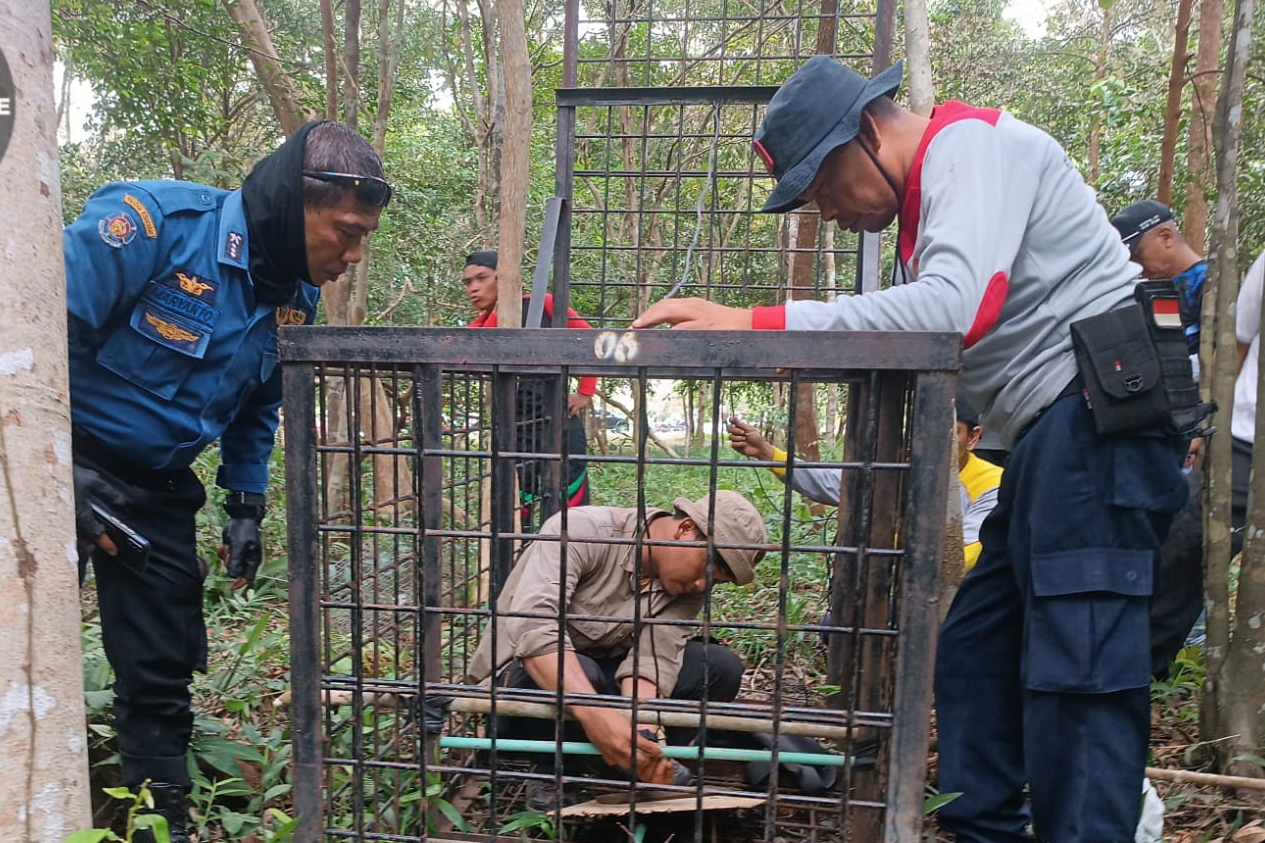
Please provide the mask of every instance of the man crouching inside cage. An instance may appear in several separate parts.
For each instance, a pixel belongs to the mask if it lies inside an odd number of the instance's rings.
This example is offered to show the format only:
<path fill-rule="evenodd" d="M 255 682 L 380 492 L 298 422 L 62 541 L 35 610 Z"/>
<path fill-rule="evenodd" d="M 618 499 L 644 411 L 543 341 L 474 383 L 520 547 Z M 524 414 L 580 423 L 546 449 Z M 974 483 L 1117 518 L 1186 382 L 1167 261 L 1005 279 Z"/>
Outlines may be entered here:
<path fill-rule="evenodd" d="M 713 583 L 750 584 L 768 538 L 760 512 L 738 492 L 722 490 L 693 502 L 683 497 L 674 500 L 674 511 L 590 506 L 568 509 L 565 564 L 560 540 L 561 512 L 543 523 L 539 539 L 526 546 L 498 599 L 495 644 L 490 628 L 480 642 L 466 681 L 479 684 L 495 674 L 499 686 L 520 689 L 562 689 L 567 695 L 612 695 L 728 702 L 737 696 L 744 670 L 742 660 L 728 648 L 701 638 L 695 624 Z M 680 763 L 664 757 L 653 729 L 635 729 L 628 713 L 607 704 L 567 706 L 575 721 L 565 724 L 563 740 L 590 740 L 608 765 L 645 783 L 688 785 L 692 774 Z M 575 793 L 557 789 L 554 752 L 532 755 L 534 770 L 552 777 L 530 782 L 527 808 L 544 812 L 575 802 Z M 496 734 L 502 739 L 556 741 L 555 720 L 499 717 Z M 691 728 L 667 728 L 664 733 L 669 743 L 687 744 L 697 732 Z M 569 775 L 585 772 L 583 759 L 567 758 L 563 772 Z"/>

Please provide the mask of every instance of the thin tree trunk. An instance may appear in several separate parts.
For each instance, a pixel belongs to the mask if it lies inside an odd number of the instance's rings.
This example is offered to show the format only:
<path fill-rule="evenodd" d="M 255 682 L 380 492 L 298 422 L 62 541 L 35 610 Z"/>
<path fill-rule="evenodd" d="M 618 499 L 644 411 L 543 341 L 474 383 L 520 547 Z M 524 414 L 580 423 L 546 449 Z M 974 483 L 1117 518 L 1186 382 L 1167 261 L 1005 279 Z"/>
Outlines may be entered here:
<path fill-rule="evenodd" d="M 825 429 L 832 446 L 837 445 L 837 434 L 841 409 L 840 396 L 840 385 L 834 381 L 826 386 Z M 836 261 L 834 252 L 836 227 L 827 225 L 823 233 L 824 263 L 824 286 L 828 289 L 834 289 L 836 285 L 837 273 Z M 827 296 L 827 301 L 834 301 L 837 297 L 837 293 L 831 292 Z"/>
<path fill-rule="evenodd" d="M 1156 198 L 1166 205 L 1172 205 L 1172 187 L 1177 136 L 1180 121 L 1182 92 L 1184 85 L 1187 64 L 1189 60 L 1189 27 L 1193 0 L 1179 0 L 1173 50 L 1169 76 L 1166 107 L 1164 115 L 1161 151 Z"/>
<path fill-rule="evenodd" d="M 298 87 L 284 69 L 270 35 L 267 23 L 255 0 L 223 0 L 226 10 L 238 28 L 243 40 L 249 48 L 250 57 L 258 78 L 269 98 L 284 133 L 289 136 L 314 116 L 301 102 Z"/>
<path fill-rule="evenodd" d="M 505 91 L 503 58 L 499 44 L 502 37 L 498 9 L 492 0 L 478 0 L 481 18 L 487 93 L 481 118 L 483 125 L 483 145 L 480 151 L 484 157 L 485 179 L 482 199 L 485 203 L 486 221 L 489 227 L 482 235 L 487 243 L 498 243 L 499 212 L 501 201 L 502 154 L 505 130 Z M 471 85 L 478 86 L 477 76 L 471 75 Z"/>
<path fill-rule="evenodd" d="M 914 113 L 925 116 L 930 114 L 934 106 L 934 89 L 930 57 L 928 15 L 925 0 L 904 0 L 905 18 L 906 70 L 907 88 L 910 108 Z"/>
<path fill-rule="evenodd" d="M 1094 82 L 1099 84 L 1106 76 L 1110 43 L 1114 27 L 1115 11 L 1115 3 L 1102 7 L 1102 15 L 1095 59 Z M 1088 169 L 1087 180 L 1092 187 L 1099 178 L 1102 136 L 1102 118 L 1096 112 L 1092 119 L 1088 142 L 1087 159 Z"/>
<path fill-rule="evenodd" d="M 55 843 L 90 824 L 89 778 L 80 659 L 80 613 L 76 580 L 67 349 L 66 292 L 61 236 L 61 190 L 57 153 L 50 10 L 46 1 L 0 0 L 0 32 L 4 32 L 6 54 L 14 63 L 6 70 L 0 57 L 0 93 L 15 104 L 0 190 L 0 204 L 14 210 L 0 235 L 0 248 L 7 262 L 23 271 L 6 273 L 0 283 L 0 324 L 4 325 L 0 357 L 0 485 L 0 673 L 0 759 L 0 825 L 8 840 Z"/>
<path fill-rule="evenodd" d="M 345 0 L 344 51 L 344 62 L 345 66 L 343 103 L 344 123 L 353 128 L 358 128 L 361 99 L 359 79 L 360 75 L 360 41 L 361 7 L 360 0 Z"/>
<path fill-rule="evenodd" d="M 63 64 L 61 91 L 56 107 L 56 120 L 55 125 L 60 126 L 65 121 L 65 128 L 66 138 L 69 139 L 70 133 L 70 128 L 68 119 L 71 87 L 73 79 L 72 67 L 68 59 Z"/>
<path fill-rule="evenodd" d="M 1265 567 L 1260 559 L 1265 546 L 1261 531 L 1265 526 L 1265 496 L 1256 493 L 1265 483 L 1261 473 L 1254 472 L 1238 590 L 1234 633 L 1230 637 L 1224 609 L 1218 611 L 1218 635 L 1227 645 L 1224 658 L 1214 660 L 1219 671 L 1216 710 L 1219 729 L 1204 739 L 1226 738 L 1217 744 L 1223 768 L 1228 774 L 1262 776 L 1262 768 L 1247 758 L 1256 755 L 1260 702 L 1265 696 L 1265 671 L 1259 654 L 1265 646 L 1265 631 L 1260 630 L 1265 607 Z M 1219 286 L 1219 303 L 1238 287 L 1237 242 L 1238 238 L 1237 183 L 1245 81 L 1250 49 L 1254 0 L 1236 0 L 1234 22 L 1214 122 L 1218 195 L 1213 226 L 1213 250 L 1209 267 Z M 1227 343 L 1217 349 L 1217 376 L 1223 376 L 1232 391 L 1234 354 L 1233 309 L 1229 306 L 1218 313 L 1228 324 L 1218 327 L 1219 338 L 1225 336 Z M 1226 479 L 1229 461 L 1218 464 L 1221 481 Z M 1215 663 L 1209 646 L 1208 676 L 1211 681 Z M 1219 515 L 1229 507 L 1219 500 Z M 1228 437 L 1220 450 L 1229 451 Z M 1225 533 L 1225 522 L 1217 526 L 1220 533 Z M 1230 399 L 1220 406 L 1231 407 Z"/>
<path fill-rule="evenodd" d="M 1186 172 L 1189 184 L 1182 228 L 1184 238 L 1196 253 L 1204 254 L 1207 236 L 1208 214 L 1208 196 L 1212 193 L 1213 177 L 1210 152 L 1212 145 L 1210 116 L 1216 99 L 1218 76 L 1216 72 L 1220 59 L 1223 7 L 1223 0 L 1200 0 L 1199 36 L 1192 90 Z"/>
<path fill-rule="evenodd" d="M 464 89 L 458 90 L 457 80 L 453 80 L 454 98 L 460 103 L 460 93 L 464 93 L 469 97 L 473 111 L 473 119 L 466 118 L 464 110 L 457 109 L 471 134 L 477 151 L 476 189 L 472 204 L 475 228 L 483 244 L 490 243 L 490 226 L 487 214 L 488 198 L 493 180 L 490 171 L 489 138 L 492 120 L 487 99 L 483 96 L 475 67 L 471 33 L 471 21 L 466 0 L 454 0 L 458 15 L 464 77 Z M 488 73 L 491 80 L 495 75 L 495 54 L 494 49 L 486 55 L 489 65 Z M 489 37 L 488 28 L 494 25 L 494 21 L 484 16 L 483 23 L 485 48 Z"/>
<path fill-rule="evenodd" d="M 531 68 L 529 62 L 522 0 L 500 0 L 496 5 L 498 15 L 506 97 L 506 113 L 501 174 L 501 196 L 498 232 L 498 292 L 497 313 L 498 323 L 503 326 L 516 326 L 521 323 L 522 289 L 521 269 L 523 260 L 527 207 L 529 197 L 532 118 Z M 554 314 L 561 327 L 567 324 L 567 314 Z"/>
<path fill-rule="evenodd" d="M 332 6 L 332 0 L 320 0 L 320 4 L 324 50 L 325 80 L 325 120 L 337 120 L 338 94 L 337 49 Z"/>

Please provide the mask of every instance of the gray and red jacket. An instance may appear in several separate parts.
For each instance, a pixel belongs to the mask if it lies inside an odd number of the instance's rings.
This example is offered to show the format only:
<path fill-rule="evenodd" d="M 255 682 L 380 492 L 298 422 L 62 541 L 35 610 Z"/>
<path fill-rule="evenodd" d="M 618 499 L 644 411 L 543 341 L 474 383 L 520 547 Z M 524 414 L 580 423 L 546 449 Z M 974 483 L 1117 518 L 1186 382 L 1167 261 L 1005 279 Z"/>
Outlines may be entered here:
<path fill-rule="evenodd" d="M 1077 373 L 1068 324 L 1122 306 L 1132 298 L 1137 271 L 1101 205 L 1062 148 L 1048 134 L 1003 112 L 950 102 L 936 108 L 916 154 L 904 191 L 898 244 L 901 258 L 917 281 L 865 295 L 841 297 L 832 302 L 794 301 L 783 306 L 755 308 L 753 327 L 760 329 L 950 331 L 964 334 L 962 385 L 976 407 L 983 408 L 982 427 L 997 433 L 1008 448 L 1028 423 L 1061 394 Z"/>

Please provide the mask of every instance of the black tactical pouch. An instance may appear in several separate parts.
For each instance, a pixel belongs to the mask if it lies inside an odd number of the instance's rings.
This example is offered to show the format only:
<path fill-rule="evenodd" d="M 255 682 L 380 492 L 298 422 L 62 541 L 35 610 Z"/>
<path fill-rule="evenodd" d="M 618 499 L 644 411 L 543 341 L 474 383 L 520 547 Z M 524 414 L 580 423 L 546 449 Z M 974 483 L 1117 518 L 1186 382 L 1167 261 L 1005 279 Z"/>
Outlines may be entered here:
<path fill-rule="evenodd" d="M 1074 349 L 1097 432 L 1101 435 L 1121 434 L 1153 429 L 1175 435 L 1198 434 L 1200 422 L 1214 410 L 1216 405 L 1202 404 L 1192 374 L 1180 313 L 1180 299 L 1171 281 L 1144 281 L 1135 287 L 1136 304 L 1070 324 Z"/>

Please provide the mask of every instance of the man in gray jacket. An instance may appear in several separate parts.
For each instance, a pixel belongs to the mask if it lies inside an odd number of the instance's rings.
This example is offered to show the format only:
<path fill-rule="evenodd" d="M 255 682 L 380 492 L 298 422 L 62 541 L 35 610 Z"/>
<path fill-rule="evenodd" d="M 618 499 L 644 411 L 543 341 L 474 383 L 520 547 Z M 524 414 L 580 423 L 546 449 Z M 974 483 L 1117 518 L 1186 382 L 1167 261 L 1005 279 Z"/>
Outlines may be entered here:
<path fill-rule="evenodd" d="M 1074 322 L 1132 305 L 1137 274 L 1116 232 L 1068 156 L 1049 135 L 1003 112 L 949 102 L 923 118 L 895 104 L 899 64 L 868 81 L 828 57 L 813 57 L 774 95 L 754 146 L 778 182 L 762 211 L 783 213 L 813 202 L 824 220 L 851 230 L 876 232 L 898 222 L 897 248 L 910 283 L 864 295 L 743 310 L 695 299 L 660 301 L 633 323 L 636 328 L 670 322 L 683 328 L 954 331 L 964 335 L 961 385 L 1010 452 L 996 507 L 981 528 L 982 554 L 952 604 L 937 645 L 936 690 L 940 790 L 963 794 L 940 809 L 940 822 L 963 843 L 1028 843 L 1034 837 L 1055 843 L 1116 843 L 1133 839 L 1150 726 L 1148 608 L 1158 547 L 1187 494 L 1181 467 L 1188 440 L 1157 429 L 1100 437 L 1082 393 L 1069 327 Z"/>
<path fill-rule="evenodd" d="M 559 689 L 569 695 L 618 695 L 646 700 L 660 697 L 728 702 L 737 696 L 744 670 L 741 659 L 725 646 L 698 638 L 699 627 L 692 623 L 703 610 L 711 585 L 719 583 L 750 584 L 768 539 L 760 512 L 738 492 L 719 490 L 694 502 L 682 497 L 674 500 L 674 511 L 587 506 L 567 510 L 565 545 L 561 538 L 563 512 L 543 523 L 538 538 L 526 547 L 497 600 L 497 627 L 481 639 L 465 681 L 478 684 L 496 675 L 502 685 L 523 689 Z M 639 780 L 664 784 L 680 780 L 680 767 L 662 755 L 656 740 L 636 731 L 628 714 L 614 708 L 571 704 L 567 708 L 610 767 L 634 773 Z M 506 718 L 498 732 L 503 739 L 555 740 L 554 721 Z M 534 780 L 529 789 L 528 808 L 550 811 L 565 799 L 552 780 Z M 554 773 L 553 753 L 535 757 L 536 772 Z"/>

